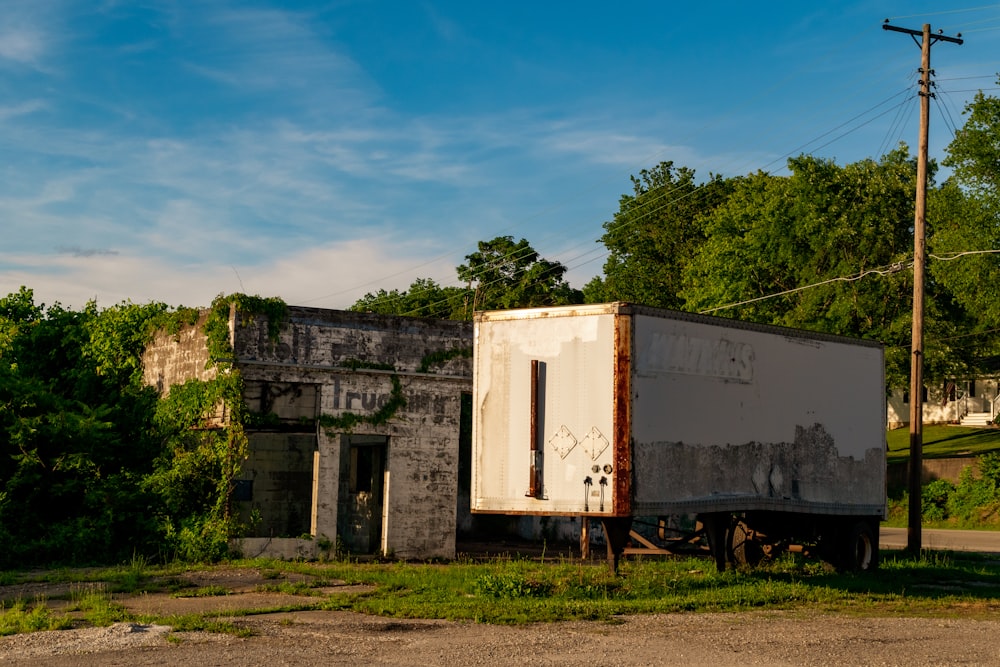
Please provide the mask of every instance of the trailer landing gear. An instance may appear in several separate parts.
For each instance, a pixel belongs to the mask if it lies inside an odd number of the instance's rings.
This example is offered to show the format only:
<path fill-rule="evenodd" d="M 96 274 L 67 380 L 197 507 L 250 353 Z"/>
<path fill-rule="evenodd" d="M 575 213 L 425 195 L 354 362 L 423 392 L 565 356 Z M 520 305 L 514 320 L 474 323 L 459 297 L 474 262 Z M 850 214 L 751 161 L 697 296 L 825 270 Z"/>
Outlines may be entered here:
<path fill-rule="evenodd" d="M 628 542 L 633 517 L 610 517 L 602 519 L 602 524 L 606 539 L 608 563 L 613 573 L 617 575 L 620 559 Z"/>

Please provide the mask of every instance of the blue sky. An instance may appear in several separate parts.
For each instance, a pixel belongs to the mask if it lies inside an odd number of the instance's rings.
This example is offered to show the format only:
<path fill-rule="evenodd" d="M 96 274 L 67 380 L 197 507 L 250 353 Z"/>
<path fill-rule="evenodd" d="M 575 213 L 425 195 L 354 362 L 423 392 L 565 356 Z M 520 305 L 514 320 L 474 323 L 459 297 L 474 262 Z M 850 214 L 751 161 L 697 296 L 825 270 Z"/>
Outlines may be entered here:
<path fill-rule="evenodd" d="M 419 276 L 455 285 L 455 267 L 483 240 L 502 235 L 527 238 L 543 256 L 564 262 L 577 288 L 600 271 L 606 255 L 598 237 L 631 186 L 629 176 L 664 160 L 729 177 L 762 169 L 782 174 L 786 156 L 807 152 L 844 163 L 885 153 L 901 140 L 916 146 L 919 48 L 908 36 L 880 29 L 883 18 L 903 27 L 963 32 L 964 46 L 938 42 L 931 51 L 938 87 L 932 110 L 931 155 L 940 159 L 966 102 L 981 88 L 996 96 L 1000 64 L 1000 5 L 913 1 L 672 3 L 368 1 L 3 0 L 0 16 L 0 291 L 34 288 L 37 301 L 79 307 L 94 298 L 102 308 L 124 300 L 206 306 L 218 293 L 242 291 L 318 307 L 344 308 L 368 291 L 405 287 Z"/>

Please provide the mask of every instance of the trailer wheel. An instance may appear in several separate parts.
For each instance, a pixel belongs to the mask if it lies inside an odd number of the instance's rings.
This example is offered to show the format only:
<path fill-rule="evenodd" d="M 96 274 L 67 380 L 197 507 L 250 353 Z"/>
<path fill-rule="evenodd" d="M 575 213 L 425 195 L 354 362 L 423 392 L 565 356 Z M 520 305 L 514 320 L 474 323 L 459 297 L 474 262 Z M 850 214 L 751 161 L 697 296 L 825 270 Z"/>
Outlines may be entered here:
<path fill-rule="evenodd" d="M 855 522 L 847 534 L 847 539 L 843 546 L 843 556 L 841 560 L 841 569 L 858 572 L 865 572 L 877 569 L 879 561 L 878 536 L 871 522 L 867 520 Z"/>
<path fill-rule="evenodd" d="M 755 533 L 743 519 L 736 519 L 733 524 L 730 533 L 730 551 L 733 561 L 738 565 L 744 567 L 755 567 L 764 559 L 764 550 Z"/>

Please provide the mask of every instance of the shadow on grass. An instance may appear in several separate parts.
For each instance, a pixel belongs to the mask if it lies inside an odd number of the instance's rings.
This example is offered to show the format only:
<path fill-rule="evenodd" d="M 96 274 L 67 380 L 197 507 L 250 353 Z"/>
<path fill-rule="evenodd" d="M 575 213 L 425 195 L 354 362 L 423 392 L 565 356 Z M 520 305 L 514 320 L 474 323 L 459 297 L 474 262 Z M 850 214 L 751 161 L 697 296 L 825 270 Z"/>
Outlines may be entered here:
<path fill-rule="evenodd" d="M 757 570 L 745 571 L 742 576 L 755 581 L 779 581 L 831 589 L 858 595 L 876 595 L 891 598 L 934 601 L 946 599 L 981 600 L 1000 605 L 1000 560 L 990 556 L 958 552 L 933 551 L 914 559 L 904 551 L 882 550 L 880 569 L 867 573 L 841 573 L 799 563 L 775 563 Z"/>

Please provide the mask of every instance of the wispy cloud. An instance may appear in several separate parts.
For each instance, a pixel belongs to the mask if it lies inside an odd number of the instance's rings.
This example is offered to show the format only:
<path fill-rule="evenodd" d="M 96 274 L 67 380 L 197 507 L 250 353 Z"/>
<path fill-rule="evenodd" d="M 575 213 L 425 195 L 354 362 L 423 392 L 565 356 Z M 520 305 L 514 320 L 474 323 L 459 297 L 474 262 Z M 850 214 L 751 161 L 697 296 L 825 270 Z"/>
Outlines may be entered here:
<path fill-rule="evenodd" d="M 47 106 L 42 100 L 28 100 L 14 105 L 6 106 L 0 106 L 0 122 L 6 121 L 21 116 L 25 116 L 45 108 Z"/>
<path fill-rule="evenodd" d="M 188 66 L 195 72 L 244 92 L 285 90 L 296 90 L 308 99 L 336 100 L 338 106 L 354 108 L 367 104 L 378 94 L 377 86 L 346 53 L 336 50 L 330 41 L 315 33 L 307 15 L 287 11 L 260 9 L 226 9 L 204 11 L 200 8 L 190 15 L 189 38 L 198 38 L 200 44 L 211 44 L 212 48 L 202 47 L 191 54 L 198 60 L 188 59 Z"/>
<path fill-rule="evenodd" d="M 176 263 L 154 254 L 128 255 L 109 250 L 66 247 L 57 255 L 0 254 L 0 283 L 12 291 L 22 284 L 35 290 L 36 301 L 50 304 L 58 299 L 66 306 L 80 307 L 92 299 L 105 306 L 127 300 L 139 303 L 162 301 L 172 305 L 207 306 L 218 293 L 242 291 L 284 298 L 287 302 L 344 309 L 367 293 L 383 288 L 406 288 L 413 281 L 409 270 L 416 264 L 422 265 L 421 275 L 443 282 L 453 279 L 455 262 L 451 257 L 428 261 L 425 254 L 428 249 L 418 244 L 410 248 L 376 239 L 317 245 L 270 257 L 258 264 L 231 264 L 220 262 Z M 387 280 L 385 275 L 398 274 Z"/>
<path fill-rule="evenodd" d="M 17 67 L 29 67 L 36 70 L 46 70 L 46 63 L 60 34 L 60 22 L 64 13 L 61 0 L 5 0 L 0 11 L 0 65 L 6 64 Z"/>
<path fill-rule="evenodd" d="M 119 254 L 117 250 L 98 248 L 83 248 L 79 246 L 60 246 L 56 249 L 59 254 L 70 255 L 74 257 L 81 257 L 114 256 Z"/>
<path fill-rule="evenodd" d="M 39 63 L 46 50 L 46 42 L 41 31 L 27 26 L 23 26 L 18 28 L 8 27 L 0 29 L 0 58 L 24 65 L 35 65 Z"/>

